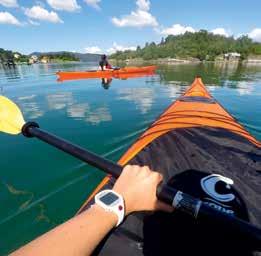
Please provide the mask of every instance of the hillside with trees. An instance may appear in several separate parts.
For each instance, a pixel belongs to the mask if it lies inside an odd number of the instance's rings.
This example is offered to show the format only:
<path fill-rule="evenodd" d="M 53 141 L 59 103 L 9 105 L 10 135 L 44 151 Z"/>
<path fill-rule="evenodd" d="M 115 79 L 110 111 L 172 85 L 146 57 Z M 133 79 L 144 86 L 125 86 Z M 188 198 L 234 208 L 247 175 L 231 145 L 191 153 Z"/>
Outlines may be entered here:
<path fill-rule="evenodd" d="M 85 62 L 98 62 L 100 58 L 101 55 L 99 54 L 81 53 L 75 52 L 60 51 L 56 52 L 34 52 L 29 55 L 32 56 L 34 55 L 38 57 L 39 58 L 43 58 L 41 57 L 46 56 L 50 57 L 51 60 L 57 59 L 70 59 L 70 61 L 76 61 L 74 60 Z"/>
<path fill-rule="evenodd" d="M 122 60 L 140 58 L 144 60 L 155 60 L 161 58 L 168 58 L 185 59 L 194 58 L 202 61 L 205 60 L 213 61 L 218 57 L 227 53 L 235 52 L 240 54 L 242 60 L 247 58 L 250 55 L 261 55 L 261 43 L 254 42 L 246 36 L 242 36 L 236 39 L 233 37 L 227 37 L 219 35 L 215 35 L 205 30 L 201 30 L 195 33 L 187 32 L 182 35 L 170 35 L 165 38 L 163 38 L 159 44 L 153 43 L 146 43 L 145 47 L 141 48 L 139 45 L 135 51 L 130 51 L 130 50 L 122 52 L 118 51 L 110 56 L 111 59 Z"/>
<path fill-rule="evenodd" d="M 6 50 L 2 48 L 0 48 L 0 63 L 19 63 L 28 62 L 29 57 L 18 52 L 14 52 L 9 50 Z"/>
<path fill-rule="evenodd" d="M 62 62 L 75 61 L 79 61 L 79 58 L 76 57 L 72 54 L 68 52 L 64 52 L 60 53 L 52 54 L 41 55 L 39 59 L 44 58 L 48 59 L 48 62 Z"/>
<path fill-rule="evenodd" d="M 0 48 L 0 64 L 9 65 L 13 65 L 22 63 L 26 63 L 30 64 L 35 63 L 44 63 L 69 62 L 73 61 L 92 62 L 98 62 L 100 59 L 100 54 L 81 53 L 64 51 L 52 52 L 34 52 L 28 55 L 21 54 L 21 53 L 3 49 L 4 48 Z M 33 61 L 32 56 L 36 56 Z"/>

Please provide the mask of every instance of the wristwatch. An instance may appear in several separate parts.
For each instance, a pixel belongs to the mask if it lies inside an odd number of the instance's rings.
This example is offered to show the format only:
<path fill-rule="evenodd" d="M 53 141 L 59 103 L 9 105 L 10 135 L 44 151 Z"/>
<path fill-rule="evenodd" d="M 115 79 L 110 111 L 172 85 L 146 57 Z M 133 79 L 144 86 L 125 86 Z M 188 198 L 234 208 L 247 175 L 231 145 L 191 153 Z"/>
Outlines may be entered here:
<path fill-rule="evenodd" d="M 118 223 L 117 221 L 116 227 L 119 226 L 122 222 L 125 216 L 125 212 L 124 201 L 123 197 L 119 194 L 112 190 L 104 190 L 95 195 L 95 203 L 107 211 L 108 211 L 112 212 L 116 214 L 118 218 Z"/>

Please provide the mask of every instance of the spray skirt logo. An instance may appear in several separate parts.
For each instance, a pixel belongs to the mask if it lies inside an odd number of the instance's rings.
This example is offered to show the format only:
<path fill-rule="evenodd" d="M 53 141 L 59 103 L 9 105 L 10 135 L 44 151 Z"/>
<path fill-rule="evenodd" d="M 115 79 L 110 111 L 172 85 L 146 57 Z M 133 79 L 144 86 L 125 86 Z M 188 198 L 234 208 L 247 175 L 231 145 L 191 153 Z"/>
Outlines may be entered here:
<path fill-rule="evenodd" d="M 234 182 L 233 181 L 232 179 L 216 174 L 212 174 L 208 176 L 207 176 L 202 179 L 201 180 L 201 186 L 205 193 L 209 195 L 210 197 L 219 202 L 226 203 L 226 202 L 230 202 L 235 199 L 235 195 L 231 193 L 229 193 L 229 191 Z M 228 191 L 228 193 L 220 193 L 216 190 L 217 184 L 220 181 L 224 183 L 225 187 Z"/>

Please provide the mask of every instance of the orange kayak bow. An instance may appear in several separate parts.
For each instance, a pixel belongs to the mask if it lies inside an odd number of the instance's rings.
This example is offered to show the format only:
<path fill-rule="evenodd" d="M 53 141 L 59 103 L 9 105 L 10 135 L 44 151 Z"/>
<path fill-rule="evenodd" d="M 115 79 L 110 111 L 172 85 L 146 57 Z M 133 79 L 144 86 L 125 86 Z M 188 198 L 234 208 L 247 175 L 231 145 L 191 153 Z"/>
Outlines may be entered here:
<path fill-rule="evenodd" d="M 118 162 L 122 166 L 129 164 L 143 166 L 149 166 L 152 170 L 160 172 L 164 178 L 164 182 L 191 195 L 196 195 L 199 199 L 224 211 L 232 211 L 235 216 L 256 225 L 261 227 L 261 210 L 260 183 L 261 161 L 261 143 L 255 138 L 224 109 L 208 92 L 200 78 L 196 78 L 190 88 L 164 111 L 122 156 Z M 223 233 L 221 225 L 212 226 L 207 223 L 200 225 L 196 222 L 192 222 L 187 218 L 174 211 L 173 216 L 159 213 L 135 213 L 128 216 L 121 226 L 110 233 L 97 249 L 101 255 L 190 255 L 194 254 L 209 255 L 209 250 L 214 255 L 222 255 L 228 251 L 232 254 L 238 249 L 240 255 L 246 255 L 244 246 L 249 243 L 245 240 L 240 244 L 240 238 L 237 234 Z M 112 189 L 115 179 L 110 176 L 106 176 L 87 199 L 78 212 L 79 214 L 89 208 L 94 202 L 95 194 L 104 189 Z M 236 189 L 244 194 L 244 199 L 227 201 L 223 199 L 223 194 L 231 196 L 233 181 Z M 219 177 L 223 177 L 227 183 L 226 187 L 220 188 L 222 182 L 218 181 L 217 186 L 218 192 L 209 193 L 215 188 L 214 184 Z M 237 203 L 241 204 L 238 212 L 234 211 L 233 205 Z M 184 246 L 184 241 L 188 242 L 189 246 Z M 204 189 L 208 192 L 198 193 Z M 202 249 L 202 240 L 205 244 Z"/>
<path fill-rule="evenodd" d="M 243 126 L 238 123 L 210 94 L 206 89 L 201 79 L 202 78 L 196 78 L 189 89 L 185 93 L 185 94 L 172 103 L 160 116 L 137 140 L 123 155 L 118 162 L 122 166 L 126 165 L 129 161 L 139 154 L 145 147 L 158 138 L 171 131 L 176 129 L 180 129 L 198 127 L 208 127 L 224 129 L 243 137 L 256 146 L 260 148 L 261 147 L 261 143 L 246 131 Z M 102 182 L 100 183 L 92 194 L 83 205 L 81 209 L 85 208 L 86 204 L 94 197 L 94 195 L 108 183 L 110 176 L 106 176 Z"/>

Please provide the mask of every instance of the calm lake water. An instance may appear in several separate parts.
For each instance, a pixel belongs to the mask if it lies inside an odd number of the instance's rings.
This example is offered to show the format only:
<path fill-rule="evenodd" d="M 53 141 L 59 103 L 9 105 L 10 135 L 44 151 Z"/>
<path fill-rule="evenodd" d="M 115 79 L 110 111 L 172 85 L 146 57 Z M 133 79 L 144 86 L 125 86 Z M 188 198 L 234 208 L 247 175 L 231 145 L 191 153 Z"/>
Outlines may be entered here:
<path fill-rule="evenodd" d="M 89 80 L 70 81 L 61 83 L 56 81 L 55 72 L 59 70 L 77 70 L 96 69 L 96 64 L 83 64 L 45 65 L 20 66 L 15 69 L 4 70 L 0 68 L 0 92 L 14 101 L 20 106 L 26 120 L 35 120 L 45 129 L 106 157 L 116 161 L 120 156 L 137 137 L 169 104 L 184 92 L 196 75 L 201 75 L 205 83 L 215 98 L 255 136 L 261 140 L 261 66 L 252 66 L 213 64 L 163 66 L 159 68 L 157 75 L 150 77 L 121 80 L 114 79 L 108 89 L 104 88 L 99 79 Z M 63 153 L 35 139 L 27 139 L 22 136 L 13 136 L 0 133 L 0 142 L 0 254 L 6 254 L 73 216 L 86 198 L 104 175 L 98 171 Z"/>

